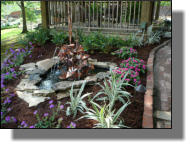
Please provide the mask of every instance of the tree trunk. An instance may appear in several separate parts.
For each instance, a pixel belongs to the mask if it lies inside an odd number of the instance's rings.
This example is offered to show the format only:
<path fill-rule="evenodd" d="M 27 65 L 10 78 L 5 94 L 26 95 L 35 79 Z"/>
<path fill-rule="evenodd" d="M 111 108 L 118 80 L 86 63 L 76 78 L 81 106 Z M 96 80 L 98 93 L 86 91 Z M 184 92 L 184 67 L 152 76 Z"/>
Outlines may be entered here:
<path fill-rule="evenodd" d="M 21 1 L 21 5 L 20 6 L 22 7 L 20 7 L 22 11 L 23 24 L 23 28 L 22 33 L 26 33 L 27 31 L 26 18 L 25 12 L 24 1 Z"/>

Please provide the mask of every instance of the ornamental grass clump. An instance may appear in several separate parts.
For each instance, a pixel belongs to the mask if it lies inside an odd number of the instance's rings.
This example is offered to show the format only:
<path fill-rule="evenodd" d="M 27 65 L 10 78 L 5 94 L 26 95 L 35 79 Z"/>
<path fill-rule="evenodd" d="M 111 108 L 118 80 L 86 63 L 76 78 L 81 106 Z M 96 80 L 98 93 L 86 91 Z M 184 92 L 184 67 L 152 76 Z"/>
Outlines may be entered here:
<path fill-rule="evenodd" d="M 96 124 L 95 124 L 93 128 L 122 128 L 126 127 L 126 128 L 128 127 L 123 125 L 121 120 L 119 120 L 119 117 L 120 115 L 130 103 L 130 102 L 125 103 L 118 111 L 114 110 L 109 111 L 111 110 L 110 109 L 109 105 L 104 105 L 103 107 L 92 101 L 91 102 L 93 109 L 88 109 L 88 111 L 84 113 L 86 114 L 77 120 L 79 120 L 83 118 L 92 119 L 90 120 L 94 120 L 98 123 Z"/>
<path fill-rule="evenodd" d="M 117 75 L 116 73 L 111 70 L 111 72 L 110 70 L 111 76 L 110 75 L 109 79 L 104 79 L 104 82 L 103 80 L 104 85 L 98 84 L 102 89 L 95 95 L 93 99 L 97 98 L 97 100 L 108 100 L 109 102 L 109 108 L 110 112 L 112 110 L 114 106 L 116 101 L 118 100 L 122 102 L 124 105 L 126 102 L 125 98 L 126 100 L 127 98 L 127 103 L 130 102 L 130 98 L 131 96 L 129 92 L 125 91 L 124 87 L 129 86 L 133 86 L 126 82 L 125 83 L 125 79 L 128 74 L 128 73 L 125 74 L 123 78 L 122 77 Z M 106 95 L 103 97 L 98 97 L 101 95 Z"/>
<path fill-rule="evenodd" d="M 77 114 L 78 110 L 79 111 L 82 113 L 84 113 L 84 110 L 87 109 L 86 104 L 83 100 L 83 99 L 91 94 L 92 93 L 89 93 L 82 95 L 82 93 L 84 89 L 86 82 L 87 81 L 83 82 L 83 83 L 77 95 L 77 93 L 74 93 L 74 82 L 70 91 L 70 101 L 65 104 L 68 104 L 69 106 L 67 108 L 66 114 L 68 115 L 66 116 L 73 115 L 73 118 L 75 118 Z"/>

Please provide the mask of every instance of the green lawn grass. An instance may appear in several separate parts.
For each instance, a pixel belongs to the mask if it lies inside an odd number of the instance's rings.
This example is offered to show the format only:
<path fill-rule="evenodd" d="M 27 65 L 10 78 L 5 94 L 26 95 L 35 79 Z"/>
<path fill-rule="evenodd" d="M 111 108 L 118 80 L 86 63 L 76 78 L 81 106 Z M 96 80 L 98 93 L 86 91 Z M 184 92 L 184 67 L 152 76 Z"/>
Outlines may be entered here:
<path fill-rule="evenodd" d="M 16 49 L 20 47 L 24 47 L 18 43 L 18 41 L 23 35 L 22 33 L 21 35 L 22 29 L 23 28 L 10 28 L 12 29 L 7 29 L 1 30 L 1 62 L 5 59 L 3 58 L 7 58 L 6 57 L 5 53 L 7 49 L 11 48 Z"/>
<path fill-rule="evenodd" d="M 1 41 L 3 41 L 7 39 L 9 39 L 18 35 L 21 34 L 22 30 L 21 28 L 10 28 L 12 29 L 7 29 L 1 30 Z"/>

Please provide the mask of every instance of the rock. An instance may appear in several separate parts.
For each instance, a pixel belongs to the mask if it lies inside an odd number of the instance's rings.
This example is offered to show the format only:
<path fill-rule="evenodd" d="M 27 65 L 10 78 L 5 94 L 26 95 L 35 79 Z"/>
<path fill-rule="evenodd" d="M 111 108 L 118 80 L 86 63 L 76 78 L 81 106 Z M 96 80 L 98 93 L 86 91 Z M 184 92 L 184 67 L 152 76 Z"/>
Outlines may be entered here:
<path fill-rule="evenodd" d="M 171 38 L 171 32 L 165 32 L 163 37 L 166 38 Z"/>
<path fill-rule="evenodd" d="M 139 85 L 134 89 L 138 92 L 143 93 L 147 92 L 146 91 L 146 88 L 141 84 Z"/>
<path fill-rule="evenodd" d="M 102 68 L 107 68 L 107 69 L 116 67 L 117 65 L 117 64 L 109 62 L 88 62 L 91 64 L 95 66 L 95 67 Z"/>
<path fill-rule="evenodd" d="M 95 75 L 97 79 L 97 81 L 102 81 L 104 78 L 109 77 L 110 73 L 109 71 L 107 72 L 100 72 Z"/>
<path fill-rule="evenodd" d="M 43 79 L 41 78 L 40 78 L 39 74 L 31 74 L 29 77 L 30 82 L 33 82 L 35 84 L 41 81 Z"/>
<path fill-rule="evenodd" d="M 31 71 L 36 69 L 36 66 L 35 65 L 37 64 L 33 63 L 29 63 L 27 64 L 21 65 L 19 69 L 20 70 Z"/>
<path fill-rule="evenodd" d="M 61 91 L 57 93 L 57 100 L 63 99 L 63 98 L 71 96 L 70 95 L 70 90 L 65 90 L 67 91 Z M 78 92 L 80 89 L 75 89 L 73 90 L 74 94 Z"/>
<path fill-rule="evenodd" d="M 27 90 L 37 90 L 38 88 L 35 84 L 40 81 L 35 80 L 32 80 L 32 81 L 28 79 L 22 79 L 21 81 L 17 86 L 15 90 L 17 91 L 20 90 L 18 91 Z"/>
<path fill-rule="evenodd" d="M 92 83 L 97 82 L 97 78 L 96 75 L 94 76 L 87 76 L 84 80 L 88 81 L 86 82 L 88 83 Z"/>
<path fill-rule="evenodd" d="M 32 94 L 25 91 L 24 92 L 18 91 L 16 91 L 17 94 L 19 98 L 23 99 L 23 100 L 29 104 L 29 107 L 37 106 L 39 104 L 43 102 L 44 102 L 44 101 L 49 99 L 49 97 L 35 96 L 32 95 Z"/>
<path fill-rule="evenodd" d="M 42 70 L 47 71 L 54 65 L 59 62 L 59 61 L 58 57 L 53 57 L 55 58 L 47 59 L 43 60 L 36 63 L 36 64 L 38 68 L 38 69 Z"/>
<path fill-rule="evenodd" d="M 92 62 L 97 62 L 97 59 L 88 58 L 89 63 Z"/>
<path fill-rule="evenodd" d="M 50 96 L 54 94 L 56 92 L 53 90 L 34 90 L 32 95 L 35 96 Z"/>
<path fill-rule="evenodd" d="M 35 69 L 34 70 L 26 71 L 26 74 L 30 74 L 28 75 L 34 74 L 38 74 L 43 75 L 46 71 L 45 70 Z"/>
<path fill-rule="evenodd" d="M 79 87 L 83 84 L 84 80 L 79 80 L 81 81 L 74 81 L 76 82 L 70 81 L 64 81 L 56 83 L 55 84 L 53 88 L 55 91 L 62 90 L 63 90 L 63 91 L 68 89 L 72 87 L 73 83 L 74 85 L 74 87 Z"/>
<path fill-rule="evenodd" d="M 155 117 L 159 119 L 161 119 L 171 121 L 171 112 L 163 111 L 155 111 L 154 116 Z"/>

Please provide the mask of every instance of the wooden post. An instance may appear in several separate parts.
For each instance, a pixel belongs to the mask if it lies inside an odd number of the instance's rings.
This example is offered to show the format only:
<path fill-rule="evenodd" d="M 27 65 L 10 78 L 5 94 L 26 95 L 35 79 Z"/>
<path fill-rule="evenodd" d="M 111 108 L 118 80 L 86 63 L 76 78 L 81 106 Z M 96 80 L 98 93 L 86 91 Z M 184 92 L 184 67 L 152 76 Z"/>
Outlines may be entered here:
<path fill-rule="evenodd" d="M 45 28 L 49 28 L 49 24 L 48 21 L 49 23 L 48 19 L 49 21 L 48 14 L 48 2 L 46 1 L 41 1 L 41 8 L 42 22 L 42 27 Z"/>
<path fill-rule="evenodd" d="M 155 17 L 155 20 L 158 20 L 159 16 L 160 8 L 160 1 L 158 1 L 157 4 Z"/>
<path fill-rule="evenodd" d="M 151 25 L 152 23 L 153 8 L 153 2 L 149 1 L 144 1 L 142 2 L 141 17 L 141 23 L 144 22 L 148 23 L 147 24 L 147 26 Z"/>
<path fill-rule="evenodd" d="M 72 42 L 72 25 L 71 12 L 70 7 L 70 3 L 68 0 L 68 6 L 67 4 L 68 8 L 68 25 L 69 37 L 69 41 L 71 45 Z"/>

